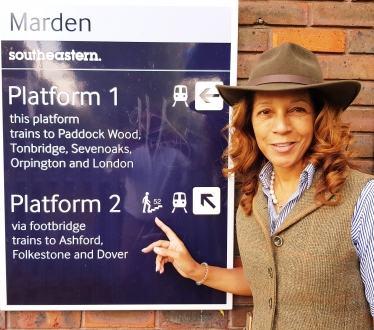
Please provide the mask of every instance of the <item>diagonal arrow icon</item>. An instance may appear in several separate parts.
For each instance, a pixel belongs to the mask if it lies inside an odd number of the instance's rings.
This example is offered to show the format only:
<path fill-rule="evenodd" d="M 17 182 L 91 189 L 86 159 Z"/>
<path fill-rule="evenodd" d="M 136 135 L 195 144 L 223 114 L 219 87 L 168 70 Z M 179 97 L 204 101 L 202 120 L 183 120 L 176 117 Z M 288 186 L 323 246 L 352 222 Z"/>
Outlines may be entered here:
<path fill-rule="evenodd" d="M 210 200 L 209 197 L 213 197 L 213 195 L 211 194 L 201 194 L 201 205 L 205 206 L 204 205 L 204 202 L 208 203 L 213 209 L 216 207 Z"/>
<path fill-rule="evenodd" d="M 198 215 L 216 215 L 220 214 L 221 210 L 221 192 L 220 187 L 193 187 L 193 202 L 192 208 L 193 214 Z"/>
<path fill-rule="evenodd" d="M 203 92 L 199 95 L 201 99 L 203 99 L 205 103 L 211 103 L 208 98 L 209 97 L 219 97 L 219 96 L 218 92 L 217 94 L 208 94 L 208 91 L 211 89 L 209 88 L 205 88 Z"/>

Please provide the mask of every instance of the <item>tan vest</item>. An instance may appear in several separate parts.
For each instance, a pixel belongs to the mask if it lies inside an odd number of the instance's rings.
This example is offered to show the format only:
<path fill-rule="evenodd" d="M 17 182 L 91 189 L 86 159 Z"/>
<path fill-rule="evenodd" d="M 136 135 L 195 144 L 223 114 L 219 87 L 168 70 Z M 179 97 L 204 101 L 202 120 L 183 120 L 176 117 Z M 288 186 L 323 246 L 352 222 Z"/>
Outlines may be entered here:
<path fill-rule="evenodd" d="M 280 330 L 302 330 L 306 329 L 343 330 L 373 329 L 373 322 L 364 293 L 364 289 L 360 274 L 358 257 L 351 239 L 351 221 L 353 211 L 364 185 L 374 177 L 351 170 L 344 185 L 342 202 L 336 206 L 321 206 L 314 203 L 315 182 L 320 175 L 318 170 L 315 175 L 312 187 L 304 192 L 299 200 L 274 235 L 270 236 L 270 223 L 267 205 L 267 198 L 262 191 L 261 184 L 254 199 L 253 212 L 251 216 L 246 216 L 240 207 L 237 213 L 237 236 L 244 270 L 253 294 L 254 307 L 253 330 L 275 329 Z"/>

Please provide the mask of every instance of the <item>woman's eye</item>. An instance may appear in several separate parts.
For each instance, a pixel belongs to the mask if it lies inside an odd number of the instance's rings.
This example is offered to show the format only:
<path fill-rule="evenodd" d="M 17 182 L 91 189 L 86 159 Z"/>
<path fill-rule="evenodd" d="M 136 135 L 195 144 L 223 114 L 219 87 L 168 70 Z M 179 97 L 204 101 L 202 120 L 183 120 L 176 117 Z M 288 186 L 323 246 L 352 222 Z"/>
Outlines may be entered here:
<path fill-rule="evenodd" d="M 259 115 L 266 115 L 270 114 L 270 110 L 268 109 L 264 109 L 260 110 L 256 113 Z"/>
<path fill-rule="evenodd" d="M 307 112 L 305 108 L 299 107 L 295 107 L 297 108 L 292 108 L 290 111 L 291 114 L 300 115 L 305 114 Z"/>

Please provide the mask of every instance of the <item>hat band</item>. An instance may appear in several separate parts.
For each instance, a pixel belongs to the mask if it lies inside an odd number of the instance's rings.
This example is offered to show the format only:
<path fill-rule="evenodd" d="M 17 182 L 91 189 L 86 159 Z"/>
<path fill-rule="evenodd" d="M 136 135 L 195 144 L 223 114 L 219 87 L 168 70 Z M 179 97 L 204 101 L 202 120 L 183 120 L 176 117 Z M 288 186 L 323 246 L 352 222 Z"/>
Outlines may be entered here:
<path fill-rule="evenodd" d="M 257 78 L 252 79 L 248 81 L 247 86 L 255 86 L 264 84 L 275 83 L 293 83 L 305 85 L 313 84 L 316 82 L 311 79 L 307 77 L 295 75 L 283 74 L 278 74 L 276 75 L 269 75 Z"/>

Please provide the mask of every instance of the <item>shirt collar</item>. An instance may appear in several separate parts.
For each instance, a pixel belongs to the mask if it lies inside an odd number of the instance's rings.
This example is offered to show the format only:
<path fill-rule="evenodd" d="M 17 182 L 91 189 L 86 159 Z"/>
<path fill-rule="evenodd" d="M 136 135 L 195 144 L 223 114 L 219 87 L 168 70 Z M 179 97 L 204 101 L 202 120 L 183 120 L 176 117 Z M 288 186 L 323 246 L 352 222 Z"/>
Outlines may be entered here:
<path fill-rule="evenodd" d="M 300 176 L 299 187 L 302 182 L 308 181 L 307 182 L 306 190 L 307 189 L 311 188 L 313 178 L 316 170 L 316 168 L 313 164 L 309 163 L 308 164 L 304 169 Z M 273 166 L 271 162 L 267 162 L 260 172 L 259 177 L 262 183 L 265 188 L 269 189 L 270 185 L 270 180 L 271 174 L 273 170 Z"/>

